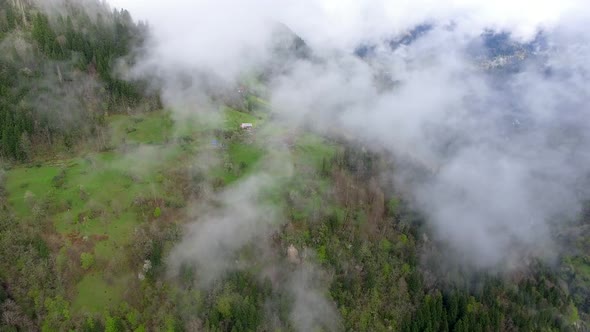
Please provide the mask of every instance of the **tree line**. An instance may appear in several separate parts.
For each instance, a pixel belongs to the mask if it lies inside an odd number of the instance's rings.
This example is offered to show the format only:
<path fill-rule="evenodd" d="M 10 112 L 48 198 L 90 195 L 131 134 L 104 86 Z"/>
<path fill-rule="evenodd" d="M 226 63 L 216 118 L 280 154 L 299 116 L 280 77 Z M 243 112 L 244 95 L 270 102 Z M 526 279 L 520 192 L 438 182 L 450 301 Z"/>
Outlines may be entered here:
<path fill-rule="evenodd" d="M 0 58 L 0 155 L 6 159 L 20 161 L 28 161 L 34 153 L 36 146 L 49 146 L 60 145 L 70 148 L 76 141 L 97 135 L 96 131 L 104 125 L 104 115 L 108 112 L 116 112 L 146 102 L 145 82 L 132 82 L 121 79 L 115 69 L 119 61 L 132 66 L 135 52 L 143 42 L 147 33 L 147 26 L 142 23 L 135 23 L 126 10 L 111 10 L 104 5 L 97 5 L 100 11 L 91 15 L 84 10 L 80 4 L 67 2 L 62 13 L 49 15 L 28 4 L 22 11 L 7 0 L 0 2 L 0 37 L 3 41 L 4 53 Z M 159 105 L 157 97 L 151 96 L 151 102 Z"/>

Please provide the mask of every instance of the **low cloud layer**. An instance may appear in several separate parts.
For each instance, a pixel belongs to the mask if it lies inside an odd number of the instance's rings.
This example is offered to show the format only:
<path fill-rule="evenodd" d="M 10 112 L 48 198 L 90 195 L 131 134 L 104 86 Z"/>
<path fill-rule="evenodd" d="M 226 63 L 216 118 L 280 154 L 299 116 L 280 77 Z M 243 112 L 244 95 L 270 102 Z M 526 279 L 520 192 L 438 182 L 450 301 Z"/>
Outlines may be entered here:
<path fill-rule="evenodd" d="M 587 181 L 590 138 L 587 79 L 588 67 L 582 59 L 588 54 L 583 40 L 577 39 L 571 44 L 552 39 L 563 34 L 569 29 L 559 29 L 546 34 L 554 47 L 536 55 L 531 53 L 520 65 L 520 71 L 512 73 L 483 69 L 478 61 L 467 55 L 473 41 L 458 38 L 455 31 L 436 29 L 415 43 L 378 60 L 390 60 L 392 77 L 401 83 L 387 92 L 379 91 L 373 81 L 374 70 L 370 65 L 351 56 L 343 56 L 321 64 L 300 63 L 295 65 L 289 74 L 278 78 L 273 86 L 273 103 L 293 124 L 313 117 L 316 130 L 326 132 L 335 127 L 371 147 L 388 150 L 399 159 L 409 159 L 414 166 L 429 169 L 432 176 L 413 180 L 414 169 L 401 167 L 394 176 L 407 185 L 420 210 L 426 214 L 436 235 L 459 251 L 466 262 L 480 267 L 509 266 L 523 254 L 533 251 L 544 257 L 553 250 L 550 225 L 574 218 L 580 210 L 579 199 L 588 194 L 582 184 Z"/>
<path fill-rule="evenodd" d="M 277 218 L 277 212 L 272 206 L 261 203 L 261 195 L 272 182 L 266 175 L 253 176 L 219 194 L 212 203 L 195 208 L 196 222 L 189 225 L 183 240 L 171 253 L 169 261 L 169 267 L 173 273 L 177 273 L 183 263 L 194 264 L 198 269 L 199 280 L 205 285 L 219 278 L 225 272 L 241 268 L 238 254 L 242 249 L 267 235 L 281 220 Z"/>
<path fill-rule="evenodd" d="M 335 331 L 342 330 L 340 319 L 337 309 L 333 302 L 326 297 L 327 291 L 327 287 L 320 284 L 321 272 L 312 266 L 305 265 L 300 267 L 291 274 L 287 287 L 294 299 L 293 307 L 290 318 L 294 326 L 297 331 L 311 331 L 321 329 L 327 331 Z"/>
<path fill-rule="evenodd" d="M 368 147 L 388 151 L 400 162 L 393 175 L 426 217 L 435 238 L 451 245 L 460 261 L 481 268 L 514 268 L 523 256 L 550 257 L 555 250 L 552 226 L 576 217 L 582 198 L 586 196 L 590 161 L 590 63 L 590 35 L 585 28 L 590 9 L 585 1 L 375 1 L 309 1 L 286 2 L 265 0 L 245 1 L 153 1 L 115 0 L 112 5 L 129 8 L 136 17 L 149 20 L 154 36 L 133 74 L 157 77 L 166 104 L 184 112 L 208 112 L 217 108 L 205 92 L 230 87 L 244 75 L 260 69 L 273 58 L 273 33 L 276 22 L 282 22 L 303 39 L 314 53 L 311 59 L 290 59 L 268 86 L 274 112 L 294 126 L 312 123 L 312 129 L 325 134 L 337 131 Z M 216 263 L 207 267 L 213 271 L 225 269 L 214 256 L 234 250 L 268 231 L 267 210 L 250 199 L 256 190 L 248 180 L 223 195 L 237 204 L 199 218 L 205 220 L 192 226 L 188 239 L 175 249 L 174 259 Z M 392 47 L 392 41 L 399 40 L 421 23 L 430 26 L 424 34 Z M 210 239 L 224 238 L 226 232 L 244 234 L 240 241 L 210 243 Z M 481 37 L 490 31 L 506 33 L 501 45 Z M 362 59 L 353 54 L 361 45 L 372 49 L 369 57 Z M 303 295 L 301 303 L 320 303 L 325 300 Z M 416 168 L 425 168 L 427 176 L 416 177 Z"/>

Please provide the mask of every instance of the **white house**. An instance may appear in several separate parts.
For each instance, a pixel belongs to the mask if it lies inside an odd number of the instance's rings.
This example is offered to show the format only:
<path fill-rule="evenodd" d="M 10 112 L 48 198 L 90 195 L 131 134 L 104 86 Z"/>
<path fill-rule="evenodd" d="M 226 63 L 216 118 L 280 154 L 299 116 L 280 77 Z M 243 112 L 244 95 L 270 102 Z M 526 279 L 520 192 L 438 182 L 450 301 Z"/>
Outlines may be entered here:
<path fill-rule="evenodd" d="M 251 129 L 253 126 L 253 124 L 251 123 L 242 123 L 240 126 L 241 129 Z"/>

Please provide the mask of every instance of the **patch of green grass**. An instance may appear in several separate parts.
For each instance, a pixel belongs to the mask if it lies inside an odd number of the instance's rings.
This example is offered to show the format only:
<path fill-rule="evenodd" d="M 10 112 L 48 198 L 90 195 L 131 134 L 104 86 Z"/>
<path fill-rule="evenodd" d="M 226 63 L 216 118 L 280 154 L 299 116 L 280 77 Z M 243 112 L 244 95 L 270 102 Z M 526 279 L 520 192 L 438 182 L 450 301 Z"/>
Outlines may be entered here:
<path fill-rule="evenodd" d="M 321 137 L 316 135 L 307 133 L 298 138 L 295 144 L 295 150 L 296 160 L 305 164 L 318 168 L 322 166 L 323 161 L 332 159 L 336 152 L 336 147 Z"/>
<path fill-rule="evenodd" d="M 100 312 L 117 304 L 121 299 L 126 279 L 117 277 L 111 284 L 99 268 L 121 259 L 125 253 L 122 249 L 127 245 L 135 228 L 142 220 L 133 204 L 136 197 L 161 197 L 166 194 L 164 177 L 168 169 L 176 166 L 191 154 L 180 144 L 157 145 L 178 134 L 172 130 L 172 121 L 166 112 L 158 112 L 138 116 L 115 115 L 109 118 L 112 131 L 112 146 L 119 147 L 123 142 L 134 143 L 124 149 L 90 154 L 83 157 L 50 162 L 40 167 L 22 168 L 17 167 L 8 171 L 6 187 L 10 204 L 19 216 L 25 219 L 31 219 L 32 213 L 29 203 L 46 202 L 48 207 L 44 214 L 55 226 L 56 231 L 63 235 L 75 234 L 81 237 L 89 237 L 96 246 L 88 251 L 93 253 L 96 260 L 94 267 L 89 267 L 89 273 L 76 286 L 77 293 L 72 302 L 76 311 Z M 232 142 L 222 151 L 231 165 L 231 172 L 222 167 L 212 171 L 228 184 L 254 171 L 265 152 L 255 144 Z M 263 121 L 253 115 L 230 109 L 223 109 L 225 129 L 238 130 L 241 123 L 246 122 L 262 125 Z M 186 125 L 186 134 L 198 139 L 201 135 Z M 58 256 L 60 264 L 69 264 L 68 258 L 62 251 Z M 64 247 L 79 245 L 74 243 L 64 243 Z M 131 271 L 122 270 L 123 274 L 132 275 Z M 29 195 L 28 204 L 25 195 L 28 191 Z"/>
<path fill-rule="evenodd" d="M 256 125 L 257 118 L 250 114 L 242 112 L 226 107 L 224 110 L 225 121 L 224 124 L 225 129 L 235 131 L 241 130 L 239 126 L 243 123 L 253 123 L 255 127 Z"/>
<path fill-rule="evenodd" d="M 130 142 L 153 144 L 162 143 L 166 141 L 171 137 L 173 130 L 173 123 L 169 113 L 163 111 L 159 112 L 154 112 L 135 116 L 115 115 L 109 118 L 112 131 L 112 144 L 116 146 L 120 145 L 123 141 Z"/>
<path fill-rule="evenodd" d="M 95 244 L 95 253 L 98 260 L 107 262 L 120 255 L 120 250 L 122 250 L 129 241 L 129 237 L 133 232 L 138 223 L 136 214 L 132 212 L 127 212 L 117 218 L 113 218 L 109 220 L 109 218 L 103 219 L 91 220 L 85 223 L 80 227 L 82 235 L 105 235 L 109 237 Z"/>
<path fill-rule="evenodd" d="M 40 199 L 46 196 L 54 190 L 52 179 L 59 174 L 61 168 L 54 166 L 43 166 L 39 167 L 15 168 L 9 171 L 7 175 L 6 189 L 9 194 L 9 202 L 20 217 L 30 215 L 31 211 L 30 207 L 26 203 L 25 195 L 28 191 L 34 195 L 34 200 Z"/>
<path fill-rule="evenodd" d="M 76 311 L 81 311 L 93 313 L 102 313 L 107 309 L 116 307 L 120 303 L 124 289 L 124 280 L 118 278 L 111 284 L 105 281 L 101 274 L 97 273 L 92 273 L 84 276 L 84 278 L 80 281 L 76 287 L 77 291 L 77 295 L 73 303 L 73 309 Z"/>
<path fill-rule="evenodd" d="M 94 253 L 98 267 L 118 259 L 125 254 L 121 249 L 125 247 L 140 219 L 133 205 L 134 199 L 139 196 L 151 197 L 163 191 L 161 181 L 157 181 L 159 173 L 175 164 L 183 152 L 180 148 L 151 147 L 156 153 L 147 165 L 138 163 L 142 156 L 128 159 L 130 155 L 113 152 L 100 153 L 35 168 L 14 168 L 7 173 L 7 189 L 10 203 L 20 217 L 26 218 L 32 215 L 31 210 L 24 197 L 27 191 L 33 193 L 35 202 L 46 202 L 50 208 L 44 213 L 54 224 L 57 232 L 65 235 L 73 233 L 100 240 L 95 243 Z M 77 307 L 84 310 L 102 312 L 106 305 L 115 303 L 120 300 L 121 287 L 118 280 L 115 286 L 106 284 L 100 271 L 85 277 L 77 288 L 79 295 L 73 299 Z M 57 187 L 53 180 L 58 174 L 61 180 Z M 138 165 L 144 167 L 145 171 L 136 173 Z"/>
<path fill-rule="evenodd" d="M 225 184 L 229 184 L 250 173 L 254 170 L 257 163 L 262 157 L 264 153 L 262 149 L 254 145 L 238 143 L 231 143 L 227 150 L 229 165 L 225 165 L 221 168 L 213 169 L 212 176 L 222 178 Z"/>
<path fill-rule="evenodd" d="M 84 250 L 92 253 L 96 261 L 93 266 L 88 266 L 88 273 L 75 287 L 76 295 L 73 299 L 73 310 L 97 313 L 116 306 L 120 303 L 128 278 L 114 277 L 111 283 L 101 268 L 124 258 L 124 249 L 141 219 L 133 203 L 136 197 L 161 197 L 166 195 L 163 177 L 168 169 L 175 167 L 191 153 L 182 145 L 196 146 L 201 138 L 209 140 L 212 134 L 209 130 L 219 128 L 239 132 L 241 123 L 253 123 L 255 127 L 251 133 L 235 135 L 220 151 L 224 158 L 222 166 L 212 170 L 213 176 L 220 178 L 228 185 L 253 172 L 261 165 L 266 152 L 262 148 L 270 139 L 289 135 L 292 130 L 288 125 L 284 127 L 265 125 L 264 120 L 268 114 L 259 109 L 250 114 L 225 107 L 212 117 L 222 116 L 225 121 L 212 121 L 200 126 L 197 120 L 184 124 L 181 130 L 175 130 L 168 112 L 158 112 L 135 116 L 116 115 L 109 118 L 112 134 L 112 147 L 122 147 L 122 142 L 131 143 L 124 148 L 51 163 L 37 168 L 16 168 L 8 171 L 6 188 L 9 194 L 9 202 L 20 216 L 31 216 L 31 211 L 24 198 L 27 191 L 31 192 L 36 199 L 47 201 L 53 208 L 46 213 L 58 232 L 64 235 L 74 233 L 82 237 L 87 236 L 94 242 L 94 248 Z M 320 168 L 323 160 L 333 158 L 335 147 L 319 136 L 307 134 L 295 140 L 294 156 L 297 164 Z M 307 181 L 296 180 L 300 185 L 313 187 L 314 191 L 305 198 L 297 219 L 305 219 L 330 207 L 323 200 L 325 187 L 329 187 L 321 178 Z M 284 204 L 284 184 L 268 191 L 268 199 L 279 205 Z M 65 252 L 58 254 L 60 264 L 70 264 Z M 187 142 L 171 140 L 169 144 L 160 144 L 172 138 L 186 138 Z M 134 275 L 130 269 L 123 266 L 121 274 Z M 63 177 L 58 186 L 53 179 L 61 173 Z M 282 149 L 286 159 L 290 157 L 289 148 Z M 344 212 L 337 211 L 338 220 L 343 219 Z M 76 240 L 63 246 L 77 246 Z M 265 101 L 256 99 L 257 103 L 268 106 Z M 256 142 L 248 144 L 247 140 Z"/>
<path fill-rule="evenodd" d="M 132 158 L 112 152 L 91 155 L 85 158 L 78 158 L 67 163 L 68 168 L 61 168 L 54 166 L 48 166 L 29 168 L 14 168 L 7 173 L 7 184 L 6 188 L 9 194 L 9 202 L 14 208 L 18 215 L 22 217 L 30 216 L 31 210 L 24 195 L 29 192 L 28 196 L 33 196 L 32 201 L 44 201 L 55 208 L 49 210 L 49 216 L 54 218 L 58 231 L 65 233 L 79 230 L 74 226 L 78 222 L 77 218 L 80 213 L 96 210 L 109 214 L 128 208 L 138 195 L 150 195 L 161 191 L 161 185 L 157 175 L 181 157 L 182 149 L 166 149 L 158 147 L 151 156 L 149 160 L 140 155 L 136 158 Z M 53 179 L 63 172 L 63 180 L 57 188 Z"/>
<path fill-rule="evenodd" d="M 175 138 L 185 138 L 189 137 L 194 140 L 201 138 L 203 134 L 209 134 L 214 129 L 218 128 L 222 124 L 222 120 L 219 114 L 205 113 L 207 114 L 194 113 L 196 114 L 188 114 L 176 119 L 174 127 L 174 134 Z"/>
<path fill-rule="evenodd" d="M 101 241 L 97 243 L 96 242 L 94 249 L 96 257 L 100 259 L 111 257 L 115 257 L 118 254 L 120 254 L 120 250 L 121 248 L 118 244 L 112 241 Z"/>
<path fill-rule="evenodd" d="M 230 158 L 233 163 L 238 164 L 244 163 L 249 168 L 255 164 L 261 157 L 263 153 L 262 149 L 256 146 L 252 145 L 237 143 L 235 143 L 230 145 L 228 150 Z"/>
<path fill-rule="evenodd" d="M 250 99 L 255 102 L 259 104 L 264 106 L 265 107 L 269 107 L 272 105 L 269 102 L 257 96 L 250 96 Z"/>
<path fill-rule="evenodd" d="M 264 118 L 268 116 L 271 110 L 271 106 L 270 103 L 263 99 L 259 97 L 252 95 L 251 95 L 246 98 L 247 100 L 247 104 L 248 104 L 251 111 L 258 117 Z"/>

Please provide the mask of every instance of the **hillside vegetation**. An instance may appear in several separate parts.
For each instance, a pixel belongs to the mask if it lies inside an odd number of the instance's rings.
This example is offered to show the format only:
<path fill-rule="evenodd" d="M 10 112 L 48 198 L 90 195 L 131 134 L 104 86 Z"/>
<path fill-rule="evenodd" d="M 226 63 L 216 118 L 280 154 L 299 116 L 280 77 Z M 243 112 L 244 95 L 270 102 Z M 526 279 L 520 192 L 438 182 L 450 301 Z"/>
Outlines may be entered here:
<path fill-rule="evenodd" d="M 157 97 L 146 93 L 146 82 L 127 82 L 118 77 L 116 68 L 123 62 L 133 63 L 135 49 L 143 43 L 147 27 L 135 23 L 126 11 L 113 11 L 100 4 L 101 12 L 91 14 L 71 4 L 64 12 L 48 14 L 23 1 L 0 1 L 0 153 L 3 162 L 0 177 L 0 331 L 301 331 L 297 303 L 322 303 L 318 297 L 332 301 L 341 321 L 319 320 L 309 323 L 315 331 L 578 331 L 586 329 L 590 307 L 590 267 L 587 232 L 572 232 L 571 239 L 580 250 L 560 259 L 560 269 L 534 261 L 522 272 L 506 275 L 492 275 L 432 264 L 447 254 L 445 245 L 428 240 L 425 220 L 404 197 L 403 192 L 379 177 L 384 171 L 393 169 L 391 160 L 366 148 L 271 121 L 273 111 L 263 95 L 252 91 L 263 89 L 263 81 L 251 78 L 242 84 L 256 87 L 239 101 L 215 109 L 216 119 L 196 115 L 189 119 L 178 119 L 173 110 L 163 109 Z M 265 172 L 274 175 L 274 183 L 256 182 L 257 202 L 271 206 L 281 217 L 262 238 L 254 238 L 229 255 L 231 266 L 212 282 L 204 283 L 208 270 L 181 263 L 177 273 L 171 273 L 170 255 L 195 221 L 209 213 L 201 206 L 222 206 L 228 194 Z M 310 293 L 298 293 L 285 286 L 301 281 Z M 587 230 L 590 214 L 584 213 L 577 226 Z M 241 130 L 240 123 L 253 123 L 253 130 Z"/>

